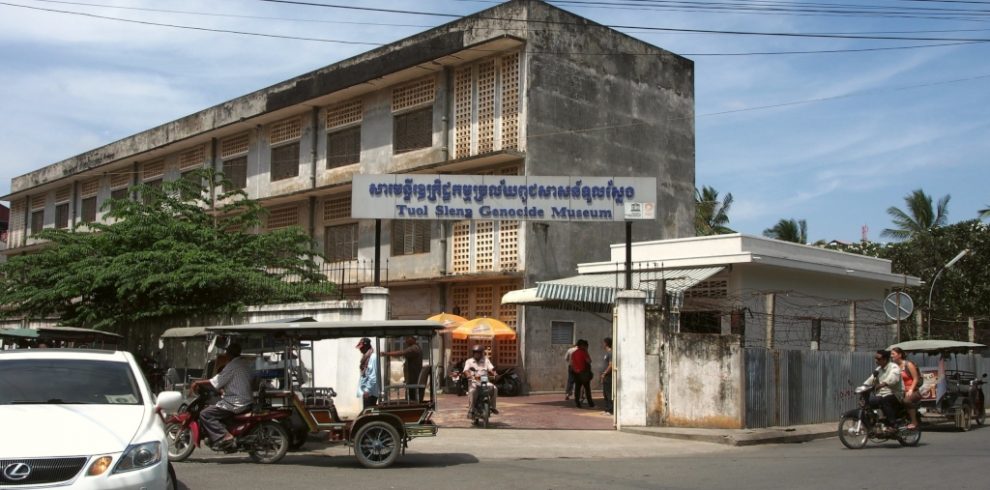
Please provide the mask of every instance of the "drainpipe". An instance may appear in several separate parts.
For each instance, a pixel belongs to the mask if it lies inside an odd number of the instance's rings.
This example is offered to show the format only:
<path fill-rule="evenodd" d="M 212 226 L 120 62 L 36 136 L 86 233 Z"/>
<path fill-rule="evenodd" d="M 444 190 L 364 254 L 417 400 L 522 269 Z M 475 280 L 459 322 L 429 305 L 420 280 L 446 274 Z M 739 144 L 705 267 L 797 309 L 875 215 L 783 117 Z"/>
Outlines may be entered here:
<path fill-rule="evenodd" d="M 314 106 L 311 112 L 312 116 L 311 161 L 310 184 L 312 190 L 317 188 L 317 169 L 318 157 L 317 146 L 319 142 L 319 108 Z M 317 246 L 315 238 L 316 216 L 316 196 L 310 196 L 309 201 L 309 233 L 312 250 L 317 251 Z"/>

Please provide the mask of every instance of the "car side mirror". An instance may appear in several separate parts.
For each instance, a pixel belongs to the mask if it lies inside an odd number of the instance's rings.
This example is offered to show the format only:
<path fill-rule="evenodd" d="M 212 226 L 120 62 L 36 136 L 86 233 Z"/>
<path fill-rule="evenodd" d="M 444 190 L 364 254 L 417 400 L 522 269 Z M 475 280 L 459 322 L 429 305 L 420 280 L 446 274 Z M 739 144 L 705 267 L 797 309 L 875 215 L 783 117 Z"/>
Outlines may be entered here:
<path fill-rule="evenodd" d="M 156 405 L 156 410 L 167 412 L 175 412 L 181 404 L 183 400 L 182 394 L 176 391 L 166 391 L 158 394 Z"/>

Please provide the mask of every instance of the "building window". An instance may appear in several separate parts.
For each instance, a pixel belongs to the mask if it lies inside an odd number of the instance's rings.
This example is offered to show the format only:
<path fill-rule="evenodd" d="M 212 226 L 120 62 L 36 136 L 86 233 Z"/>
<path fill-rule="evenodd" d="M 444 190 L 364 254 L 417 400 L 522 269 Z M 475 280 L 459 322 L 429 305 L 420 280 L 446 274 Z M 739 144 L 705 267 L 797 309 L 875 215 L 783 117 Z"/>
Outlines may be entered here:
<path fill-rule="evenodd" d="M 111 199 L 120 200 L 125 200 L 129 199 L 129 195 L 128 188 L 122 188 L 111 191 Z M 94 210 L 95 208 L 95 200 L 94 202 Z M 95 217 L 95 210 L 94 215 Z"/>
<path fill-rule="evenodd" d="M 31 234 L 33 235 L 39 233 L 43 230 L 44 226 L 44 211 L 42 208 L 41 210 L 33 211 L 31 214 Z"/>
<path fill-rule="evenodd" d="M 240 190 L 246 188 L 247 176 L 247 156 L 245 155 L 240 157 L 222 161 L 222 172 L 225 179 L 229 181 L 229 184 L 225 184 L 223 188 L 224 192 L 228 192 L 234 190 Z"/>
<path fill-rule="evenodd" d="M 574 322 L 562 321 L 551 321 L 551 345 L 574 345 Z"/>
<path fill-rule="evenodd" d="M 394 153 L 397 154 L 432 146 L 432 132 L 433 110 L 432 106 L 395 115 L 393 126 L 393 143 Z"/>
<path fill-rule="evenodd" d="M 271 149 L 271 173 L 270 180 L 274 182 L 280 180 L 297 177 L 299 172 L 299 158 L 300 146 L 299 141 Z"/>
<path fill-rule="evenodd" d="M 55 227 L 61 229 L 67 228 L 69 224 L 69 203 L 64 203 L 55 206 Z"/>
<path fill-rule="evenodd" d="M 95 222 L 97 215 L 97 197 L 95 196 L 82 199 L 81 206 L 81 218 L 82 222 L 87 223 Z"/>
<path fill-rule="evenodd" d="M 328 134 L 327 147 L 327 168 L 330 169 L 360 162 L 361 142 L 361 126 L 355 126 Z"/>
<path fill-rule="evenodd" d="M 430 252 L 430 244 L 431 232 L 430 228 L 431 222 L 423 220 L 392 220 L 391 247 L 391 252 L 392 256 L 396 256 L 426 253 Z"/>
<path fill-rule="evenodd" d="M 686 312 L 682 311 L 680 315 L 680 332 L 685 333 L 714 334 L 721 334 L 721 315 L 719 311 L 690 311 Z"/>
<path fill-rule="evenodd" d="M 153 180 L 144 182 L 144 185 L 150 188 L 155 189 L 161 189 L 163 183 L 162 179 Z M 146 192 L 142 197 L 144 204 L 151 204 L 153 197 L 153 192 Z"/>
<path fill-rule="evenodd" d="M 350 223 L 341 225 L 329 226 L 325 228 L 325 256 L 329 262 L 337 262 L 348 261 L 357 259 L 358 245 L 358 223 Z"/>

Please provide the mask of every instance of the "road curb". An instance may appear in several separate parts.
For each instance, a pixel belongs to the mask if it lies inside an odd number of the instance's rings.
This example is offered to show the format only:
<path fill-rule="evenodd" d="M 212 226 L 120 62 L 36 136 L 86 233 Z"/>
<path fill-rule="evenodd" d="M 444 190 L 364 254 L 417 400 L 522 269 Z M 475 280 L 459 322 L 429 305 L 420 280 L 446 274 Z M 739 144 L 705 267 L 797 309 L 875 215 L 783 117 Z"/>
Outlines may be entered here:
<path fill-rule="evenodd" d="M 748 446 L 766 444 L 799 443 L 820 439 L 836 437 L 835 429 L 825 430 L 779 429 L 768 429 L 742 430 L 729 432 L 722 430 L 637 427 L 627 427 L 619 430 L 622 432 L 639 435 L 713 443 L 734 446 Z"/>

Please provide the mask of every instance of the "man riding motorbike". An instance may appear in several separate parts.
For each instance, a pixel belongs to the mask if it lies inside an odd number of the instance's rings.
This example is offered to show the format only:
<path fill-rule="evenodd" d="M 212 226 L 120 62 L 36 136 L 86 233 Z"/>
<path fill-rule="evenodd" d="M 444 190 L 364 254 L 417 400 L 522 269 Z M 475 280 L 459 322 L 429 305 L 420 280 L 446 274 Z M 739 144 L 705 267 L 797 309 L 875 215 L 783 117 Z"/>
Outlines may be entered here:
<path fill-rule="evenodd" d="M 869 386 L 875 386 L 875 396 L 887 422 L 888 430 L 893 430 L 892 426 L 897 418 L 897 413 L 904 391 L 899 367 L 891 361 L 890 351 L 878 350 L 874 356 L 877 367 L 873 373 L 863 384 Z"/>
<path fill-rule="evenodd" d="M 211 379 L 194 381 L 190 386 L 190 394 L 195 396 L 200 385 L 210 384 L 214 388 L 222 391 L 222 397 L 214 406 L 207 408 L 200 413 L 200 423 L 210 438 L 211 444 L 214 448 L 222 448 L 231 444 L 235 438 L 227 430 L 224 421 L 237 414 L 245 412 L 250 409 L 253 399 L 253 393 L 252 384 L 254 376 L 254 368 L 252 360 L 241 356 L 241 346 L 235 342 L 227 346 L 226 353 L 231 359 L 221 371 Z"/>
<path fill-rule="evenodd" d="M 483 373 L 487 373 L 490 377 L 494 378 L 495 374 L 494 367 L 488 358 L 484 357 L 484 348 L 479 345 L 474 345 L 472 349 L 472 357 L 466 360 L 464 364 L 463 373 L 466 378 L 470 380 L 470 385 L 468 393 L 469 401 L 467 416 L 469 419 L 473 419 L 474 406 L 480 383 L 480 377 Z M 492 414 L 498 414 L 496 407 L 497 390 L 493 382 L 487 385 L 489 395 L 491 402 L 490 410 Z"/>

